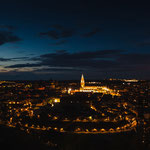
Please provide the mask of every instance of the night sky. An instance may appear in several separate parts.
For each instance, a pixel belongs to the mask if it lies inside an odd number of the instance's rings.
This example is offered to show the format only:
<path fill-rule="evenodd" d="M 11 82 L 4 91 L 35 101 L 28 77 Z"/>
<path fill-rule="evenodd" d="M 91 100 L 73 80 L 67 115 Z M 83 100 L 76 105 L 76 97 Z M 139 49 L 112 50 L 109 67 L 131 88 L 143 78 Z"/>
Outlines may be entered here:
<path fill-rule="evenodd" d="M 124 78 L 150 79 L 150 3 L 143 1 L 138 2 L 116 1 L 108 1 L 104 2 L 100 0 L 69 0 L 43 0 L 39 1 L 31 0 L 6 0 L 0 2 L 0 80 L 14 80 L 21 79 L 25 80 L 54 79 L 62 80 L 67 79 L 80 79 L 81 74 L 84 73 L 86 79 Z"/>

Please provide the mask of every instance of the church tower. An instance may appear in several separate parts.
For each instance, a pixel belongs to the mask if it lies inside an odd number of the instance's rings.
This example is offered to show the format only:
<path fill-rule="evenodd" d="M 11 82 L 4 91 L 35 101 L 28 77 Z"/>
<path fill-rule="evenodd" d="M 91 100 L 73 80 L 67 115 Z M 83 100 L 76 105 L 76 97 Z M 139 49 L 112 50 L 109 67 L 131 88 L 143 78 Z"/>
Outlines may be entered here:
<path fill-rule="evenodd" d="M 85 84 L 85 82 L 83 74 L 82 74 L 81 78 L 81 82 L 80 85 L 81 83 L 81 88 L 84 88 Z"/>

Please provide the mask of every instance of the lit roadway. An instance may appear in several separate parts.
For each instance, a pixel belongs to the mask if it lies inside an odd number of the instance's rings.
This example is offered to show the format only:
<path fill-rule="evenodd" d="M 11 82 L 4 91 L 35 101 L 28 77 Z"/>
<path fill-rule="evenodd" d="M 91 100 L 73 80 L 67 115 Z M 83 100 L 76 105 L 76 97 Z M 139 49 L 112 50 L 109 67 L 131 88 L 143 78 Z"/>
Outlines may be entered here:
<path fill-rule="evenodd" d="M 97 128 L 90 129 L 86 128 L 86 129 L 79 128 L 79 127 L 74 130 L 75 131 L 64 131 L 66 130 L 62 127 L 59 127 L 59 129 L 56 125 L 56 127 L 50 127 L 52 126 L 47 127 L 43 126 L 41 127 L 38 125 L 27 126 L 29 125 L 27 124 L 23 125 L 23 123 L 22 125 L 20 121 L 19 123 L 21 127 L 21 130 L 27 130 L 25 131 L 30 132 L 28 131 L 32 129 L 35 130 L 42 130 L 40 131 L 47 130 L 55 130 L 55 131 L 64 133 L 65 132 L 69 133 L 70 132 L 70 133 L 85 134 L 99 134 L 110 133 L 114 133 L 125 132 L 130 131 L 136 128 L 137 124 L 137 122 L 135 118 L 130 118 L 126 117 L 125 120 L 129 122 L 123 126 L 117 127 L 115 129 L 111 128 L 106 130 L 107 129 L 101 128 L 103 129 L 95 129 Z M 90 120 L 85 119 L 79 120 L 81 119 L 78 119 L 71 121 L 68 119 L 60 120 L 63 122 L 67 122 L 71 123 L 76 122 L 99 122 L 99 120 L 97 119 L 93 119 L 92 117 L 90 118 L 88 119 Z M 0 123 L 6 125 L 10 127 L 16 127 L 17 121 L 16 123 L 12 121 L 13 119 L 14 118 L 10 118 L 10 120 L 6 122 L 0 121 Z M 92 104 L 90 108 L 95 111 L 99 113 L 99 112 Z M 55 116 L 53 120 L 57 120 L 59 118 Z M 134 112 L 133 110 L 132 112 Z"/>

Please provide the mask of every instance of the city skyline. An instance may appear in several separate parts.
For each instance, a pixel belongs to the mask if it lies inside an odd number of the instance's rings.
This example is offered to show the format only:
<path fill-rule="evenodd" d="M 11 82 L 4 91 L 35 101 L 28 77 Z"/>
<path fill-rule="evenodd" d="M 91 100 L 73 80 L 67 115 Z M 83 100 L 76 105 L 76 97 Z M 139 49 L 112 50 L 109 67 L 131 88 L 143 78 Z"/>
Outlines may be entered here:
<path fill-rule="evenodd" d="M 101 2 L 96 0 L 92 1 L 58 1 L 60 0 L 52 1 L 44 0 L 43 2 L 32 0 L 29 2 L 15 0 L 15 1 L 6 0 L 5 2 L 1 2 L 0 9 L 0 16 L 1 20 L 0 25 L 0 80 L 46 80 L 50 79 L 63 80 L 71 79 L 78 80 L 81 74 L 85 74 L 87 79 L 107 79 L 105 78 L 150 79 L 150 50 L 150 31 L 149 27 L 150 23 L 149 18 L 150 12 L 149 7 L 149 3 L 140 2 L 133 3 L 135 2 L 126 3 L 114 1 L 106 2 Z"/>

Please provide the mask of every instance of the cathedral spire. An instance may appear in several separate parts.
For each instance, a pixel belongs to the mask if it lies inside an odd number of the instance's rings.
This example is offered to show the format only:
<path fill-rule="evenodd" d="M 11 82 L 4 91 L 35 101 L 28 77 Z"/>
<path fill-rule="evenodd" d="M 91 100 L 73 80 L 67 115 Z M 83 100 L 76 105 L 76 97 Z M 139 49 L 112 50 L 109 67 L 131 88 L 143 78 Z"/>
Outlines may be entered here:
<path fill-rule="evenodd" d="M 81 80 L 81 88 L 84 88 L 85 84 L 85 82 L 83 74 L 82 73 Z"/>

